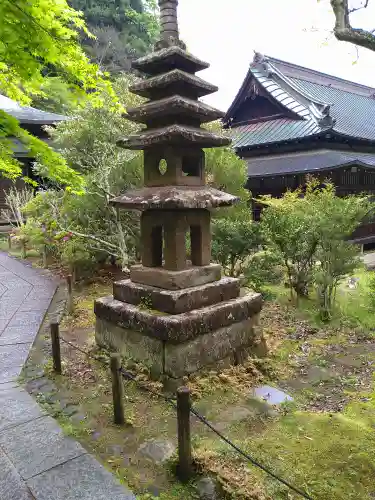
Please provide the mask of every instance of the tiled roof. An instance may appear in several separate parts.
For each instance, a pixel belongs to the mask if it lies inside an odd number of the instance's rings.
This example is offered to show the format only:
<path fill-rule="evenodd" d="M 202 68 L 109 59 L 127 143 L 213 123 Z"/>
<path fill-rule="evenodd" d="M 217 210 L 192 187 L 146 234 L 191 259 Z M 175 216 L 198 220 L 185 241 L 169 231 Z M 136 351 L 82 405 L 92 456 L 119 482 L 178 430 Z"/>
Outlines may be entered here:
<path fill-rule="evenodd" d="M 248 171 L 248 177 L 260 177 L 284 174 L 289 174 L 309 172 L 315 172 L 337 168 L 345 165 L 356 164 L 366 166 L 370 168 L 375 168 L 375 154 L 349 152 L 345 151 L 322 149 L 324 150 L 317 150 L 300 153 L 294 153 L 253 158 L 247 159 Z"/>
<path fill-rule="evenodd" d="M 318 133 L 322 130 L 313 122 L 309 121 L 286 119 L 282 118 L 269 121 L 255 123 L 251 123 L 247 125 L 239 126 L 232 129 L 232 144 L 235 149 L 256 145 L 272 143 L 291 140 L 313 135 Z"/>
<path fill-rule="evenodd" d="M 238 126 L 233 128 L 234 146 L 238 149 L 268 143 L 300 138 L 328 131 L 354 138 L 375 141 L 375 88 L 368 87 L 265 56 L 256 54 L 247 76 L 233 103 L 229 109 L 224 119 L 225 123 L 230 124 L 231 118 L 240 107 L 246 98 L 251 81 L 255 81 L 272 99 L 285 108 L 286 114 L 291 117 L 287 119 L 276 119 L 265 122 Z"/>
<path fill-rule="evenodd" d="M 51 124 L 63 121 L 67 119 L 67 117 L 63 115 L 47 112 L 30 107 L 26 106 L 21 106 L 16 102 L 9 98 L 0 94 L 0 110 L 4 111 L 18 120 L 22 124 L 39 124 L 44 125 Z"/>

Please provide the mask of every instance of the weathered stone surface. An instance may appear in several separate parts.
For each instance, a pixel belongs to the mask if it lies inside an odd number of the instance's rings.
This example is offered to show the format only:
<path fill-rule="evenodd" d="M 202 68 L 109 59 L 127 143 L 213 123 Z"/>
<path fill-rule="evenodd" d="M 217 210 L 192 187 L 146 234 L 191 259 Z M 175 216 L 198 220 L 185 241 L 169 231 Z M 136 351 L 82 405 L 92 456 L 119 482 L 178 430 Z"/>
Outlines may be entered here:
<path fill-rule="evenodd" d="M 262 306 L 262 299 L 260 294 L 250 292 L 248 295 L 202 308 L 193 310 L 189 312 L 176 315 L 161 315 L 156 311 L 144 310 L 136 306 L 118 301 L 110 297 L 99 299 L 95 302 L 95 315 L 99 318 L 126 329 L 138 331 L 150 337 L 173 343 L 181 343 L 194 338 L 227 326 L 247 320 L 258 313 Z"/>
<path fill-rule="evenodd" d="M 240 283 L 238 279 L 225 277 L 218 281 L 200 286 L 185 289 L 177 291 L 162 290 L 159 288 L 135 283 L 130 280 L 126 280 L 115 282 L 113 286 L 114 299 L 136 305 L 140 304 L 144 304 L 149 308 L 172 314 L 178 314 L 238 297 L 240 292 Z"/>
<path fill-rule="evenodd" d="M 114 479 L 112 475 L 92 457 L 88 455 L 83 455 L 51 469 L 28 480 L 27 483 L 32 493 L 37 500 L 136 500 L 134 495 L 128 490 Z"/>
<path fill-rule="evenodd" d="M 40 323 L 34 322 L 33 323 L 20 325 L 16 326 L 8 326 L 2 334 L 0 332 L 0 346 L 14 344 L 19 344 L 32 343 L 37 335 L 39 329 Z"/>
<path fill-rule="evenodd" d="M 43 413 L 29 394 L 24 390 L 19 387 L 9 388 L 6 390 L 0 390 L 0 432 L 4 430 L 39 417 L 43 416 Z"/>
<path fill-rule="evenodd" d="M 205 209 L 216 208 L 234 205 L 239 199 L 232 195 L 225 193 L 214 188 L 203 186 L 190 187 L 178 186 L 162 186 L 160 187 L 146 187 L 126 192 L 125 194 L 111 200 L 111 204 L 124 208 L 142 211 L 148 209 Z"/>
<path fill-rule="evenodd" d="M 218 264 L 211 264 L 207 266 L 192 267 L 179 271 L 172 271 L 161 268 L 152 268 L 139 265 L 132 266 L 130 272 L 130 278 L 133 282 L 156 287 L 161 289 L 172 290 L 180 290 L 192 287 L 203 285 L 207 283 L 215 282 L 221 279 L 221 266 Z"/>
<path fill-rule="evenodd" d="M 225 113 L 202 102 L 193 100 L 189 98 L 178 95 L 174 95 L 157 101 L 151 101 L 143 105 L 136 108 L 127 108 L 127 118 L 140 123 L 147 123 L 152 119 L 164 116 L 186 115 L 190 117 L 194 117 L 202 123 L 213 121 L 223 117 Z"/>
<path fill-rule="evenodd" d="M 254 337 L 251 318 L 244 321 L 235 323 L 227 327 L 220 328 L 200 336 L 191 341 L 180 344 L 165 343 L 165 373 L 174 378 L 178 378 L 191 373 L 197 372 L 205 367 L 214 365 L 217 361 L 228 357 L 232 358 L 234 363 L 234 357 L 236 350 L 247 348 L 250 350 Z"/>
<path fill-rule="evenodd" d="M 102 347 L 108 348 L 143 363 L 151 369 L 153 373 L 157 376 L 163 373 L 163 344 L 160 340 L 151 338 L 136 331 L 129 330 L 113 324 L 103 319 L 97 318 L 95 336 L 97 344 Z"/>
<path fill-rule="evenodd" d="M 196 484 L 197 491 L 199 496 L 199 499 L 204 500 L 217 500 L 221 497 L 218 494 L 218 490 L 216 482 L 210 477 L 206 477 L 200 479 Z"/>
<path fill-rule="evenodd" d="M 1 500 L 34 500 L 26 484 L 22 479 L 13 465 L 5 454 L 0 449 L 0 496 Z"/>
<path fill-rule="evenodd" d="M 138 95 L 148 98 L 161 97 L 161 93 L 164 93 L 164 96 L 177 94 L 184 95 L 188 89 L 188 96 L 194 96 L 196 99 L 205 95 L 207 95 L 217 91 L 218 87 L 209 83 L 197 76 L 188 73 L 179 69 L 174 69 L 165 73 L 159 74 L 149 79 L 141 80 L 130 87 L 129 90 Z"/>
<path fill-rule="evenodd" d="M 188 73 L 194 73 L 208 68 L 209 64 L 199 59 L 177 46 L 172 46 L 152 53 L 137 60 L 132 63 L 132 67 L 150 75 L 162 73 L 172 69 L 179 69 L 187 72 Z"/>
<path fill-rule="evenodd" d="M 86 452 L 78 443 L 64 436 L 60 428 L 51 417 L 43 417 L 7 430 L 0 433 L 0 445 L 13 463 L 24 479 L 27 479 L 78 456 Z"/>
<path fill-rule="evenodd" d="M 16 345 L 10 345 L 0 346 L 0 380 L 3 382 L 10 382 L 16 379 L 20 375 L 23 365 L 27 358 L 29 351 L 31 347 L 31 344 L 18 344 Z"/>
<path fill-rule="evenodd" d="M 163 440 L 151 440 L 142 444 L 139 448 L 139 453 L 149 458 L 156 463 L 162 463 L 166 461 L 172 457 L 176 450 L 175 445 L 169 441 Z"/>
<path fill-rule="evenodd" d="M 223 146 L 230 144 L 230 139 L 222 135 L 214 134 L 203 129 L 196 127 L 184 125 L 172 124 L 161 128 L 151 129 L 132 135 L 127 138 L 118 141 L 117 145 L 124 148 L 134 150 L 142 150 L 159 146 L 167 145 L 180 146 L 188 146 L 193 144 L 197 147 L 203 148 Z"/>

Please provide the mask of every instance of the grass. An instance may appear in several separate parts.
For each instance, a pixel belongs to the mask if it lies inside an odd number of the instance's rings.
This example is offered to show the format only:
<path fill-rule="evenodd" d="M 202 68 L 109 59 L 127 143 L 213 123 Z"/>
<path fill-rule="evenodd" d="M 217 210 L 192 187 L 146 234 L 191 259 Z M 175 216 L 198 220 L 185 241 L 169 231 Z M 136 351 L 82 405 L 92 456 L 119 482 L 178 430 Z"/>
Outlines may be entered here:
<path fill-rule="evenodd" d="M 280 287 L 271 289 L 278 298 L 265 304 L 261 322 L 270 350 L 269 358 L 263 361 L 249 360 L 245 365 L 218 372 L 212 371 L 187 382 L 195 393 L 194 405 L 238 445 L 277 474 L 308 493 L 315 500 L 370 500 L 375 494 L 374 478 L 375 474 L 375 394 L 371 388 L 371 364 L 375 362 L 375 350 L 366 354 L 363 372 L 350 367 L 325 381 L 316 381 L 292 393 L 295 402 L 283 405 L 272 414 L 263 411 L 261 403 L 255 404 L 251 397 L 252 386 L 262 383 L 276 385 L 303 378 L 301 368 L 318 367 L 329 371 L 337 355 L 352 353 L 351 347 L 367 347 L 373 340 L 370 329 L 374 327 L 374 316 L 369 307 L 368 294 L 368 272 L 360 270 L 354 275 L 360 279 L 357 289 L 349 290 L 344 281 L 337 293 L 338 304 L 330 325 L 320 322 L 316 300 L 300 300 L 297 308 L 288 301 L 288 291 Z M 138 453 L 140 445 L 150 439 L 166 440 L 176 443 L 176 413 L 164 402 L 140 390 L 132 383 L 125 384 L 125 408 L 127 424 L 124 428 L 113 425 L 109 374 L 103 367 L 63 345 L 64 374 L 61 378 L 52 375 L 61 395 L 78 404 L 85 418 L 80 422 L 65 418 L 53 404 L 48 409 L 60 422 L 65 432 L 82 442 L 88 450 L 97 455 L 108 469 L 138 494 L 138 500 L 151 500 L 154 490 L 159 490 L 159 500 L 194 500 L 197 496 L 194 484 L 182 485 L 177 482 L 172 472 L 175 457 L 163 464 L 156 464 Z M 293 500 L 299 497 L 258 469 L 250 465 L 199 423 L 193 421 L 192 433 L 194 450 L 199 472 L 217 477 L 227 499 L 248 500 Z M 94 317 L 92 304 L 96 298 L 111 294 L 111 282 L 105 278 L 75 290 L 75 310 L 73 316 L 67 316 L 61 326 L 61 333 L 73 342 L 97 354 L 93 334 Z M 344 398 L 343 410 L 339 412 L 319 402 L 322 395 L 329 399 Z M 143 383 L 150 383 L 146 368 L 133 364 L 131 369 Z M 298 328 L 310 330 L 301 340 L 293 336 Z M 358 387 L 358 382 L 365 373 L 364 383 Z M 121 453 L 114 453 L 115 446 L 121 446 Z M 308 345 L 306 354 L 301 348 Z M 362 352 L 355 354 L 361 360 Z"/>

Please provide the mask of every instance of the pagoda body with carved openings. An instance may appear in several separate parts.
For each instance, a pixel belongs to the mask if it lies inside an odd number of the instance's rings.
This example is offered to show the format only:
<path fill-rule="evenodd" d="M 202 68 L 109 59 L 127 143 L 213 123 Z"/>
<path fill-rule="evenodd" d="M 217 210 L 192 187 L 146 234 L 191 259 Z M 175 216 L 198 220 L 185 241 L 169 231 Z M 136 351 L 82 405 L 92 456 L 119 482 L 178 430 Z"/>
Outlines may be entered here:
<path fill-rule="evenodd" d="M 157 43 L 155 52 L 134 62 L 134 68 L 146 74 L 147 78 L 133 85 L 131 91 L 150 100 L 136 108 L 127 110 L 128 119 L 144 124 L 146 128 L 139 133 L 122 140 L 119 145 L 127 149 L 144 150 L 144 187 L 124 194 L 111 201 L 119 209 L 141 210 L 141 233 L 142 263 L 131 268 L 130 279 L 113 283 L 113 296 L 96 300 L 95 304 L 96 324 L 96 339 L 98 344 L 123 353 L 149 367 L 154 377 L 177 380 L 207 367 L 239 362 L 258 342 L 256 325 L 262 302 L 260 295 L 255 293 L 240 295 L 240 283 L 238 279 L 221 276 L 221 265 L 211 263 L 211 210 L 232 205 L 237 201 L 236 197 L 205 185 L 205 148 L 229 145 L 230 139 L 201 128 L 201 124 L 221 118 L 224 114 L 197 99 L 218 89 L 194 74 L 209 66 L 187 52 L 184 44 L 179 40 L 177 18 L 177 0 L 159 0 L 161 23 L 161 40 Z M 190 259 L 187 254 L 187 235 L 190 235 Z"/>

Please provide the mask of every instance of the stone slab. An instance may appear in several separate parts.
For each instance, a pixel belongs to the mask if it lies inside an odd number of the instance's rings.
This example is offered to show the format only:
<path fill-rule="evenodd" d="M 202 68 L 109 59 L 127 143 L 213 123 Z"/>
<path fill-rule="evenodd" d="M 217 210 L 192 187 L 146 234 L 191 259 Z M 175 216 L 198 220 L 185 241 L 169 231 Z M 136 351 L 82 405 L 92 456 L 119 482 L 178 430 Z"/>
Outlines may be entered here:
<path fill-rule="evenodd" d="M 211 264 L 206 266 L 195 267 L 191 266 L 186 269 L 179 271 L 172 271 L 161 268 L 157 268 L 145 267 L 141 265 L 132 266 L 130 272 L 130 278 L 133 282 L 168 290 L 178 290 L 198 286 L 217 281 L 221 279 L 221 266 L 218 264 Z"/>
<path fill-rule="evenodd" d="M 8 327 L 27 326 L 33 324 L 41 324 L 44 318 L 46 311 L 46 307 L 42 310 L 34 311 L 22 311 L 22 314 L 18 314 L 13 317 L 9 323 Z"/>
<path fill-rule="evenodd" d="M 76 458 L 32 478 L 27 481 L 29 488 L 37 500 L 136 500 L 136 497 L 128 490 L 114 479 L 112 475 L 92 457 L 88 455 L 83 455 Z"/>
<path fill-rule="evenodd" d="M 0 432 L 0 445 L 8 456 L 24 479 L 28 479 L 65 462 L 86 453 L 81 445 L 69 438 L 64 436 L 61 429 L 51 417 L 42 417 L 34 420 Z"/>
<path fill-rule="evenodd" d="M 19 375 L 21 373 L 22 367 L 26 360 L 31 347 L 31 343 L 29 344 L 23 344 L 0 346 L 0 380 L 3 382 L 10 382 L 16 379 Z"/>
<path fill-rule="evenodd" d="M 6 345 L 32 343 L 34 340 L 38 332 L 40 324 L 35 322 L 28 325 L 8 326 L 0 335 L 0 346 Z"/>
<path fill-rule="evenodd" d="M 22 479 L 13 465 L 5 454 L 0 449 L 0 496 L 1 500 L 35 500 L 26 484 Z"/>
<path fill-rule="evenodd" d="M 142 309 L 136 306 L 115 300 L 112 296 L 96 300 L 95 305 L 95 315 L 99 318 L 126 329 L 140 332 L 150 337 L 173 343 L 181 343 L 232 324 L 244 321 L 259 313 L 262 307 L 262 299 L 259 293 L 249 293 L 241 297 L 177 315 L 170 315 Z"/>
<path fill-rule="evenodd" d="M 124 280 L 113 283 L 113 294 L 115 299 L 127 303 L 138 305 L 140 304 L 148 308 L 172 314 L 179 314 L 203 307 L 211 305 L 238 297 L 240 293 L 240 280 L 233 278 L 225 277 L 218 281 L 199 286 L 177 291 L 165 290 L 155 287 L 135 283 L 130 280 Z"/>
<path fill-rule="evenodd" d="M 275 387 L 264 385 L 265 386 L 256 387 L 253 392 L 253 396 L 261 399 L 272 405 L 279 405 L 284 402 L 293 401 L 293 398 L 281 390 Z"/>
<path fill-rule="evenodd" d="M 2 390 L 0 385 L 0 432 L 4 430 L 40 417 L 44 414 L 29 394 L 23 389 L 19 387 L 9 388 Z"/>
<path fill-rule="evenodd" d="M 164 366 L 165 374 L 174 378 L 178 378 L 201 370 L 206 367 L 213 366 L 218 361 L 230 357 L 234 365 L 236 361 L 236 352 L 238 352 L 243 356 L 242 352 L 246 350 L 250 351 L 255 338 L 252 319 L 247 320 L 233 324 L 229 326 L 218 329 L 200 336 L 188 342 L 179 345 L 167 343 L 165 345 L 165 364 Z"/>

